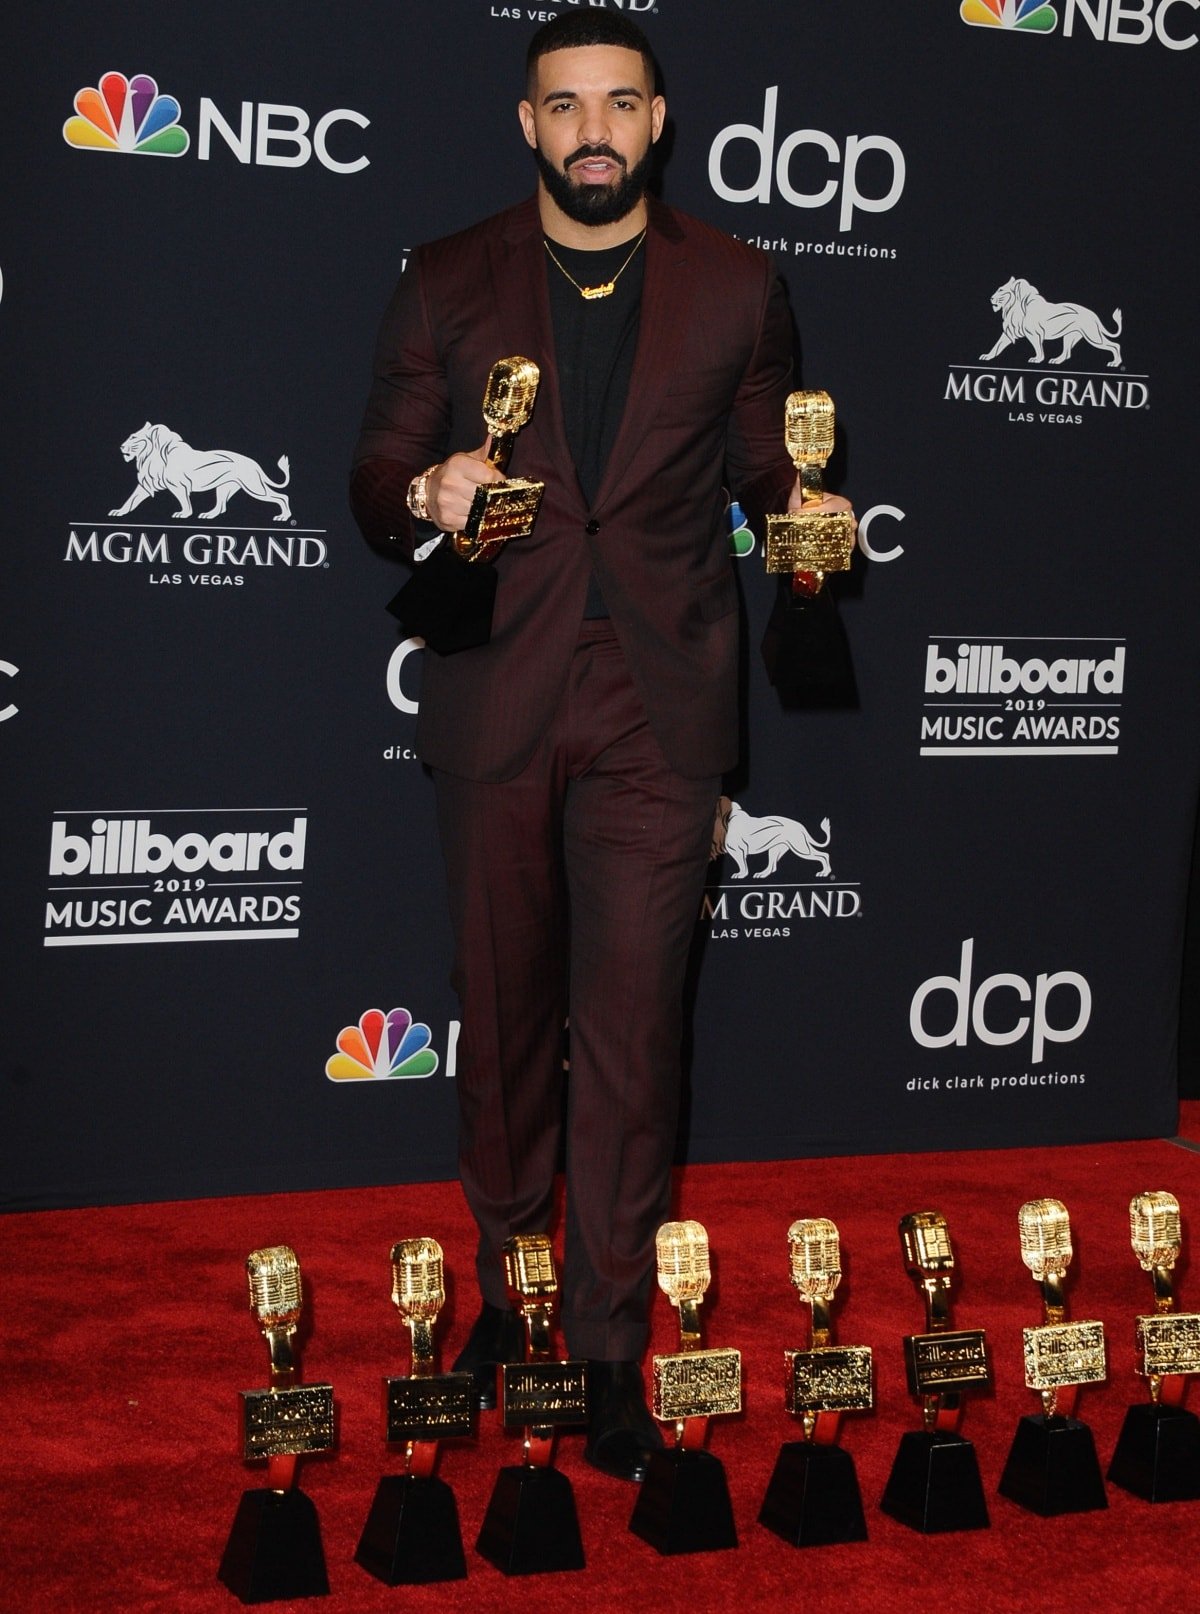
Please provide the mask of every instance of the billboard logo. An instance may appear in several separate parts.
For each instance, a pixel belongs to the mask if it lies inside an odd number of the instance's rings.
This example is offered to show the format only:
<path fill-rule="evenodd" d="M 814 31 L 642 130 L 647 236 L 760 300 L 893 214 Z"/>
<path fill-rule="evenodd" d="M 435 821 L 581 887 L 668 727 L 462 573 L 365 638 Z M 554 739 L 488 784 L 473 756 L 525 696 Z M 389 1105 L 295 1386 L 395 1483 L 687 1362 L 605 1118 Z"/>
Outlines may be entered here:
<path fill-rule="evenodd" d="M 1054 6 L 1041 0 L 962 0 L 960 15 L 963 21 L 973 26 L 983 26 L 1023 32 L 1049 33 L 1057 29 L 1058 17 Z"/>
<path fill-rule="evenodd" d="M 305 862 L 307 816 L 290 809 L 171 809 L 163 811 L 56 812 L 51 826 L 44 947 L 86 946 L 246 939 L 294 939 L 299 936 L 300 890 Z"/>
<path fill-rule="evenodd" d="M 385 1015 L 380 1009 L 370 1009 L 363 1014 L 356 1025 L 343 1028 L 336 1038 L 337 1051 L 324 1066 L 327 1077 L 334 1081 L 349 1081 L 411 1079 L 428 1077 L 437 1071 L 439 1064 L 438 1054 L 430 1048 L 431 1034 L 428 1025 L 415 1022 L 406 1008 L 394 1008 Z"/>
<path fill-rule="evenodd" d="M 156 81 L 147 74 L 139 74 L 130 79 L 117 72 L 104 73 L 97 88 L 82 88 L 73 99 L 77 116 L 68 119 L 62 129 L 67 144 L 80 149 L 178 157 L 188 151 L 191 140 L 186 130 L 179 126 L 180 104 L 172 95 L 159 95 Z"/>
<path fill-rule="evenodd" d="M 1002 642 L 989 639 L 932 635 L 926 649 L 920 755 L 924 757 L 967 756 L 1117 756 L 1126 658 L 1126 644 L 1120 639 L 1022 638 Z"/>

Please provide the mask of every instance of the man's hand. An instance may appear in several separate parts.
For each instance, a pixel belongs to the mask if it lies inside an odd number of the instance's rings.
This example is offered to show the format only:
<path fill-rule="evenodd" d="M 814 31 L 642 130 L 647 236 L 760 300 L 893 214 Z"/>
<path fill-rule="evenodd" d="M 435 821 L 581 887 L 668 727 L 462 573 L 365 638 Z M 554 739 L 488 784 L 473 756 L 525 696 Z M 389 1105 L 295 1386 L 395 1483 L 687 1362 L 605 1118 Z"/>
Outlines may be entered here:
<path fill-rule="evenodd" d="M 482 445 L 473 451 L 455 453 L 429 474 L 426 486 L 426 502 L 431 518 L 442 531 L 454 533 L 464 530 L 476 489 L 480 485 L 504 481 L 503 475 L 488 461 L 492 440 L 490 433 Z"/>
<path fill-rule="evenodd" d="M 841 496 L 825 494 L 820 501 L 803 502 L 801 480 L 798 475 L 788 500 L 788 513 L 793 513 L 803 510 L 815 513 L 832 514 L 853 514 L 851 502 Z M 854 529 L 857 535 L 857 523 Z"/>

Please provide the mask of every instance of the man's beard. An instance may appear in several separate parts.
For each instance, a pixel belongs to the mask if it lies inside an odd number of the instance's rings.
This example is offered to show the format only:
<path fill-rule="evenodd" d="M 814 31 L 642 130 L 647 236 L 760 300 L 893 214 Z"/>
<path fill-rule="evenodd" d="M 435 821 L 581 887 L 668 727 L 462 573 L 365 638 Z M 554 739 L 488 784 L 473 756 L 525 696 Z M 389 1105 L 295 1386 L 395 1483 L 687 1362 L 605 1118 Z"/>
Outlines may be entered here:
<path fill-rule="evenodd" d="M 579 224 L 597 226 L 615 223 L 627 216 L 643 198 L 649 174 L 651 146 L 633 168 L 628 168 L 622 158 L 607 145 L 582 147 L 570 155 L 561 171 L 552 165 L 538 146 L 534 148 L 535 159 L 544 184 L 553 201 L 566 216 Z M 604 156 L 622 166 L 620 176 L 612 184 L 582 184 L 572 181 L 566 172 L 572 164 L 589 156 Z"/>

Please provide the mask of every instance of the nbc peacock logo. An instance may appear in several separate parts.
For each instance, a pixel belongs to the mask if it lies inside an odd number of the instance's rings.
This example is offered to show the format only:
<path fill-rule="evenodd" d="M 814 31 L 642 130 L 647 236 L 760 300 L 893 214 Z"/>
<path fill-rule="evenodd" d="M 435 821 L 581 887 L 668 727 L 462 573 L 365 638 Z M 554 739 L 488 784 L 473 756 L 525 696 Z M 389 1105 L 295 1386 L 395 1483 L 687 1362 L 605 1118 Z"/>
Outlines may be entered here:
<path fill-rule="evenodd" d="M 738 501 L 732 500 L 729 507 L 728 519 L 730 542 L 730 553 L 736 558 L 741 559 L 753 553 L 756 547 L 756 539 L 743 510 Z"/>
<path fill-rule="evenodd" d="M 428 1026 L 414 1021 L 407 1008 L 394 1008 L 386 1014 L 378 1009 L 370 1009 L 361 1016 L 357 1025 L 345 1027 L 336 1038 L 337 1052 L 327 1060 L 325 1070 L 328 1078 L 335 1082 L 424 1078 L 435 1073 L 439 1065 L 438 1055 L 430 1046 L 431 1034 Z"/>
<path fill-rule="evenodd" d="M 963 21 L 970 25 L 1033 33 L 1051 33 L 1057 28 L 1058 16 L 1055 7 L 1044 0 L 961 0 L 960 15 Z"/>
<path fill-rule="evenodd" d="M 74 148 L 173 157 L 180 157 L 189 150 L 190 136 L 179 124 L 180 104 L 172 95 L 160 95 L 155 79 L 143 73 L 128 79 L 119 72 L 107 72 L 100 78 L 98 88 L 87 87 L 77 92 L 74 101 L 76 115 L 68 119 L 62 128 L 65 141 Z"/>

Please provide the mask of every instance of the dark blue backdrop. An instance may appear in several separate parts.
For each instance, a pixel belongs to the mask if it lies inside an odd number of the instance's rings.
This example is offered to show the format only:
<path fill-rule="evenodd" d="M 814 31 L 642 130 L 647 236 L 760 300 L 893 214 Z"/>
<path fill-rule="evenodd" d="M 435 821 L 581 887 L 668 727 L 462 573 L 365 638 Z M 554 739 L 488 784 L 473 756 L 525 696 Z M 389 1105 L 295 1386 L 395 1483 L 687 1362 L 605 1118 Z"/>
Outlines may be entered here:
<path fill-rule="evenodd" d="M 530 31 L 574 0 L 511 7 L 480 0 L 170 8 L 133 1 L 122 8 L 16 6 L 5 24 L 13 73 L 0 329 L 9 409 L 0 659 L 0 742 L 5 768 L 2 1142 L 5 1203 L 29 1206 L 441 1177 L 453 1173 L 454 1003 L 430 787 L 411 751 L 421 658 L 382 610 L 399 578 L 357 538 L 344 493 L 377 319 L 410 247 L 509 203 L 533 184 L 514 114 Z M 745 762 L 727 788 L 745 818 L 782 817 L 780 858 L 719 859 L 698 928 L 687 1149 L 699 1159 L 1153 1135 L 1173 1127 L 1180 938 L 1197 782 L 1197 551 L 1192 514 L 1197 4 L 1055 1 L 1050 32 L 1026 3 L 626 0 L 662 55 L 671 119 L 665 197 L 775 251 L 802 335 L 804 383 L 835 395 L 842 430 L 834 477 L 865 515 L 862 550 L 839 593 L 861 692 L 856 711 L 781 712 L 756 656 L 771 594 L 757 546 L 737 560 L 748 631 Z M 369 1010 L 414 1022 L 392 1073 Z M 825 840 L 831 875 L 789 847 L 793 822 Z"/>

